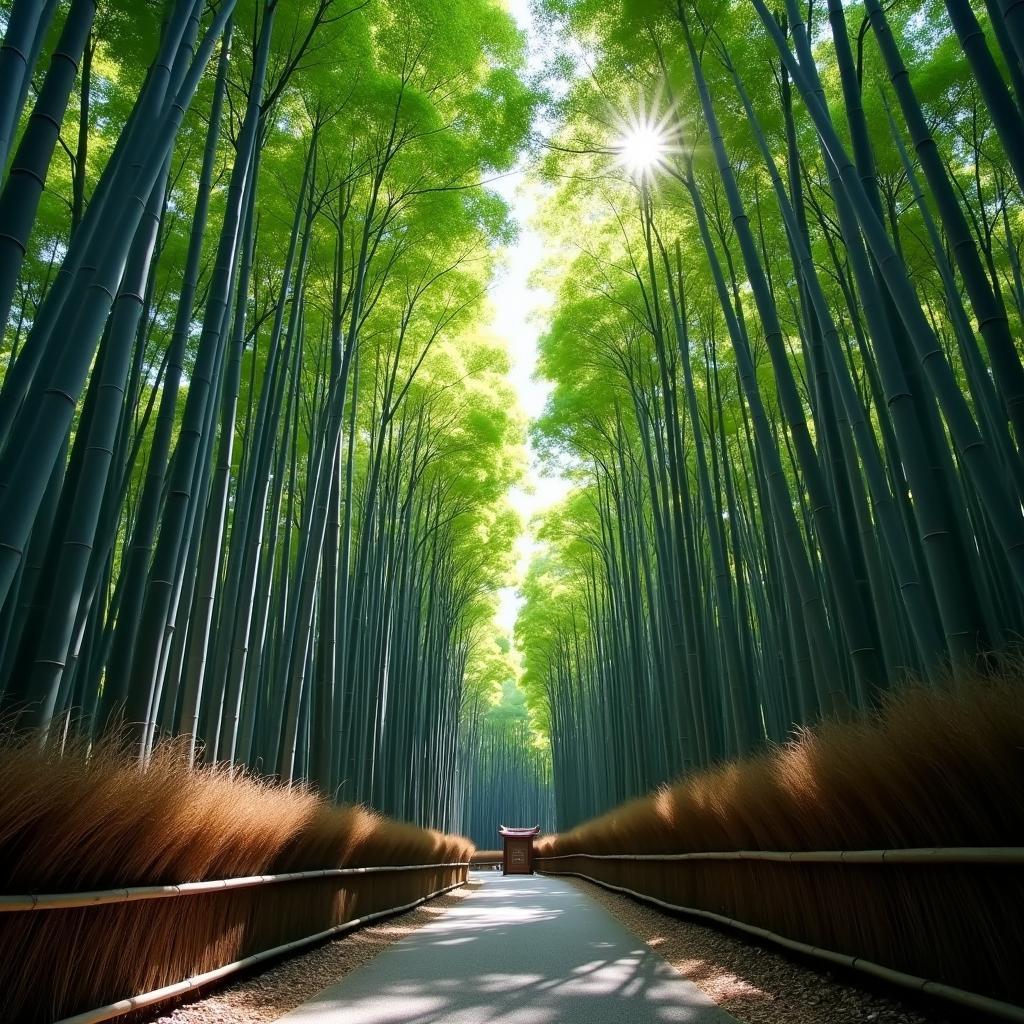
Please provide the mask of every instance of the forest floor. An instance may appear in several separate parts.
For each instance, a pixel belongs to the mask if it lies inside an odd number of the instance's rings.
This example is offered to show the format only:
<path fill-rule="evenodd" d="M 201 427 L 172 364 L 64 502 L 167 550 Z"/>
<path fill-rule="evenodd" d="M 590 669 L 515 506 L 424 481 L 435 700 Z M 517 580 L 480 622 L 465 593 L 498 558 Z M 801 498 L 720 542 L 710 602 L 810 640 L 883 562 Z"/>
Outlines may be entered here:
<path fill-rule="evenodd" d="M 656 908 L 582 880 L 564 878 L 596 901 L 742 1024 L 951 1024 L 953 1018 L 910 1004 L 894 995 L 865 990 L 785 956 L 769 946 L 762 947 L 727 932 L 662 912 Z"/>

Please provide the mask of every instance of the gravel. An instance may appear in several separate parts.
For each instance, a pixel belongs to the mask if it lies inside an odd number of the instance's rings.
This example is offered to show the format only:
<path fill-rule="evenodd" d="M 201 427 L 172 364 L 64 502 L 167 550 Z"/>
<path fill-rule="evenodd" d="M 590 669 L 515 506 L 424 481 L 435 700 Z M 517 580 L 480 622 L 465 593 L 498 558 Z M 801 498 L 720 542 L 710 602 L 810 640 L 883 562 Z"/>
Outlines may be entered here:
<path fill-rule="evenodd" d="M 951 1024 L 952 1018 L 910 1004 L 894 996 L 866 990 L 835 979 L 829 971 L 819 971 L 787 957 L 769 947 L 763 947 L 713 928 L 661 912 L 653 907 L 582 880 L 565 878 L 611 912 L 617 919 L 738 1020 L 750 1024 Z"/>
<path fill-rule="evenodd" d="M 275 1020 L 368 962 L 388 946 L 435 919 L 449 908 L 457 905 L 481 883 L 471 881 L 467 885 L 443 895 L 409 912 L 348 934 L 305 953 L 293 956 L 258 974 L 248 974 L 233 982 L 209 991 L 204 997 L 180 1005 L 172 1011 L 164 1010 L 162 1015 L 141 1019 L 152 1024 L 261 1024 Z"/>

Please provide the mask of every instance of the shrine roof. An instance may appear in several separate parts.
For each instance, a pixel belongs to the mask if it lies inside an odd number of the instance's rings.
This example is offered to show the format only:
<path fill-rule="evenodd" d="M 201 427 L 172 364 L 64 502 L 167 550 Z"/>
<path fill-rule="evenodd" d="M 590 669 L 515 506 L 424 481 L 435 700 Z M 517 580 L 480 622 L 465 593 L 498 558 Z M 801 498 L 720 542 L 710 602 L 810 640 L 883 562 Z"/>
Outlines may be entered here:
<path fill-rule="evenodd" d="M 505 837 L 516 838 L 529 838 L 538 835 L 540 831 L 540 826 L 535 826 L 531 828 L 511 828 L 501 825 L 498 830 L 499 834 Z"/>

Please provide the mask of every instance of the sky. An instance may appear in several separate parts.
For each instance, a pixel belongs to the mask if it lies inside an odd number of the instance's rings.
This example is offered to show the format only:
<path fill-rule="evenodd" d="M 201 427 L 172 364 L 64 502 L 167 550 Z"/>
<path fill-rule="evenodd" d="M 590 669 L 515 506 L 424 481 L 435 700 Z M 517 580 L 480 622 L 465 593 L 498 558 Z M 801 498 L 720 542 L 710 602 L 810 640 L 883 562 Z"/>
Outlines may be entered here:
<path fill-rule="evenodd" d="M 539 335 L 543 332 L 546 313 L 553 301 L 551 293 L 530 281 L 530 276 L 543 259 L 543 241 L 532 225 L 543 192 L 540 183 L 528 180 L 527 160 L 524 156 L 514 172 L 493 183 L 492 187 L 510 204 L 512 214 L 519 226 L 519 238 L 506 252 L 504 266 L 499 269 L 489 293 L 493 316 L 489 329 L 506 342 L 511 358 L 511 380 L 524 414 L 531 419 L 542 413 L 551 384 L 536 377 Z M 511 496 L 512 503 L 523 518 L 525 531 L 517 541 L 518 579 L 523 576 L 538 543 L 530 521 L 534 516 L 562 498 L 569 488 L 564 478 L 542 478 L 536 453 L 529 448 L 526 477 L 522 486 L 515 488 Z M 530 13 L 528 0 L 508 0 L 507 5 L 519 25 L 527 34 L 530 56 L 530 70 L 538 70 L 549 52 Z M 502 589 L 497 617 L 498 626 L 511 632 L 522 601 L 516 586 Z"/>

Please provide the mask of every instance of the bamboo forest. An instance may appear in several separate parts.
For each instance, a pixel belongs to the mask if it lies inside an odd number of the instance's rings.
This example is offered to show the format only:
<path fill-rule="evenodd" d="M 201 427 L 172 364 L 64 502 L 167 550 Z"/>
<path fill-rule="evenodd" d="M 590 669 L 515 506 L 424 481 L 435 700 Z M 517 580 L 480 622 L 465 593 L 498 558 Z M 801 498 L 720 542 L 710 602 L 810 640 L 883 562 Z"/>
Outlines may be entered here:
<path fill-rule="evenodd" d="M 1016 0 L 0 0 L 0 1022 L 303 1021 L 360 1024 L 590 1021 L 803 1024 L 1024 1021 L 1024 28 Z"/>

